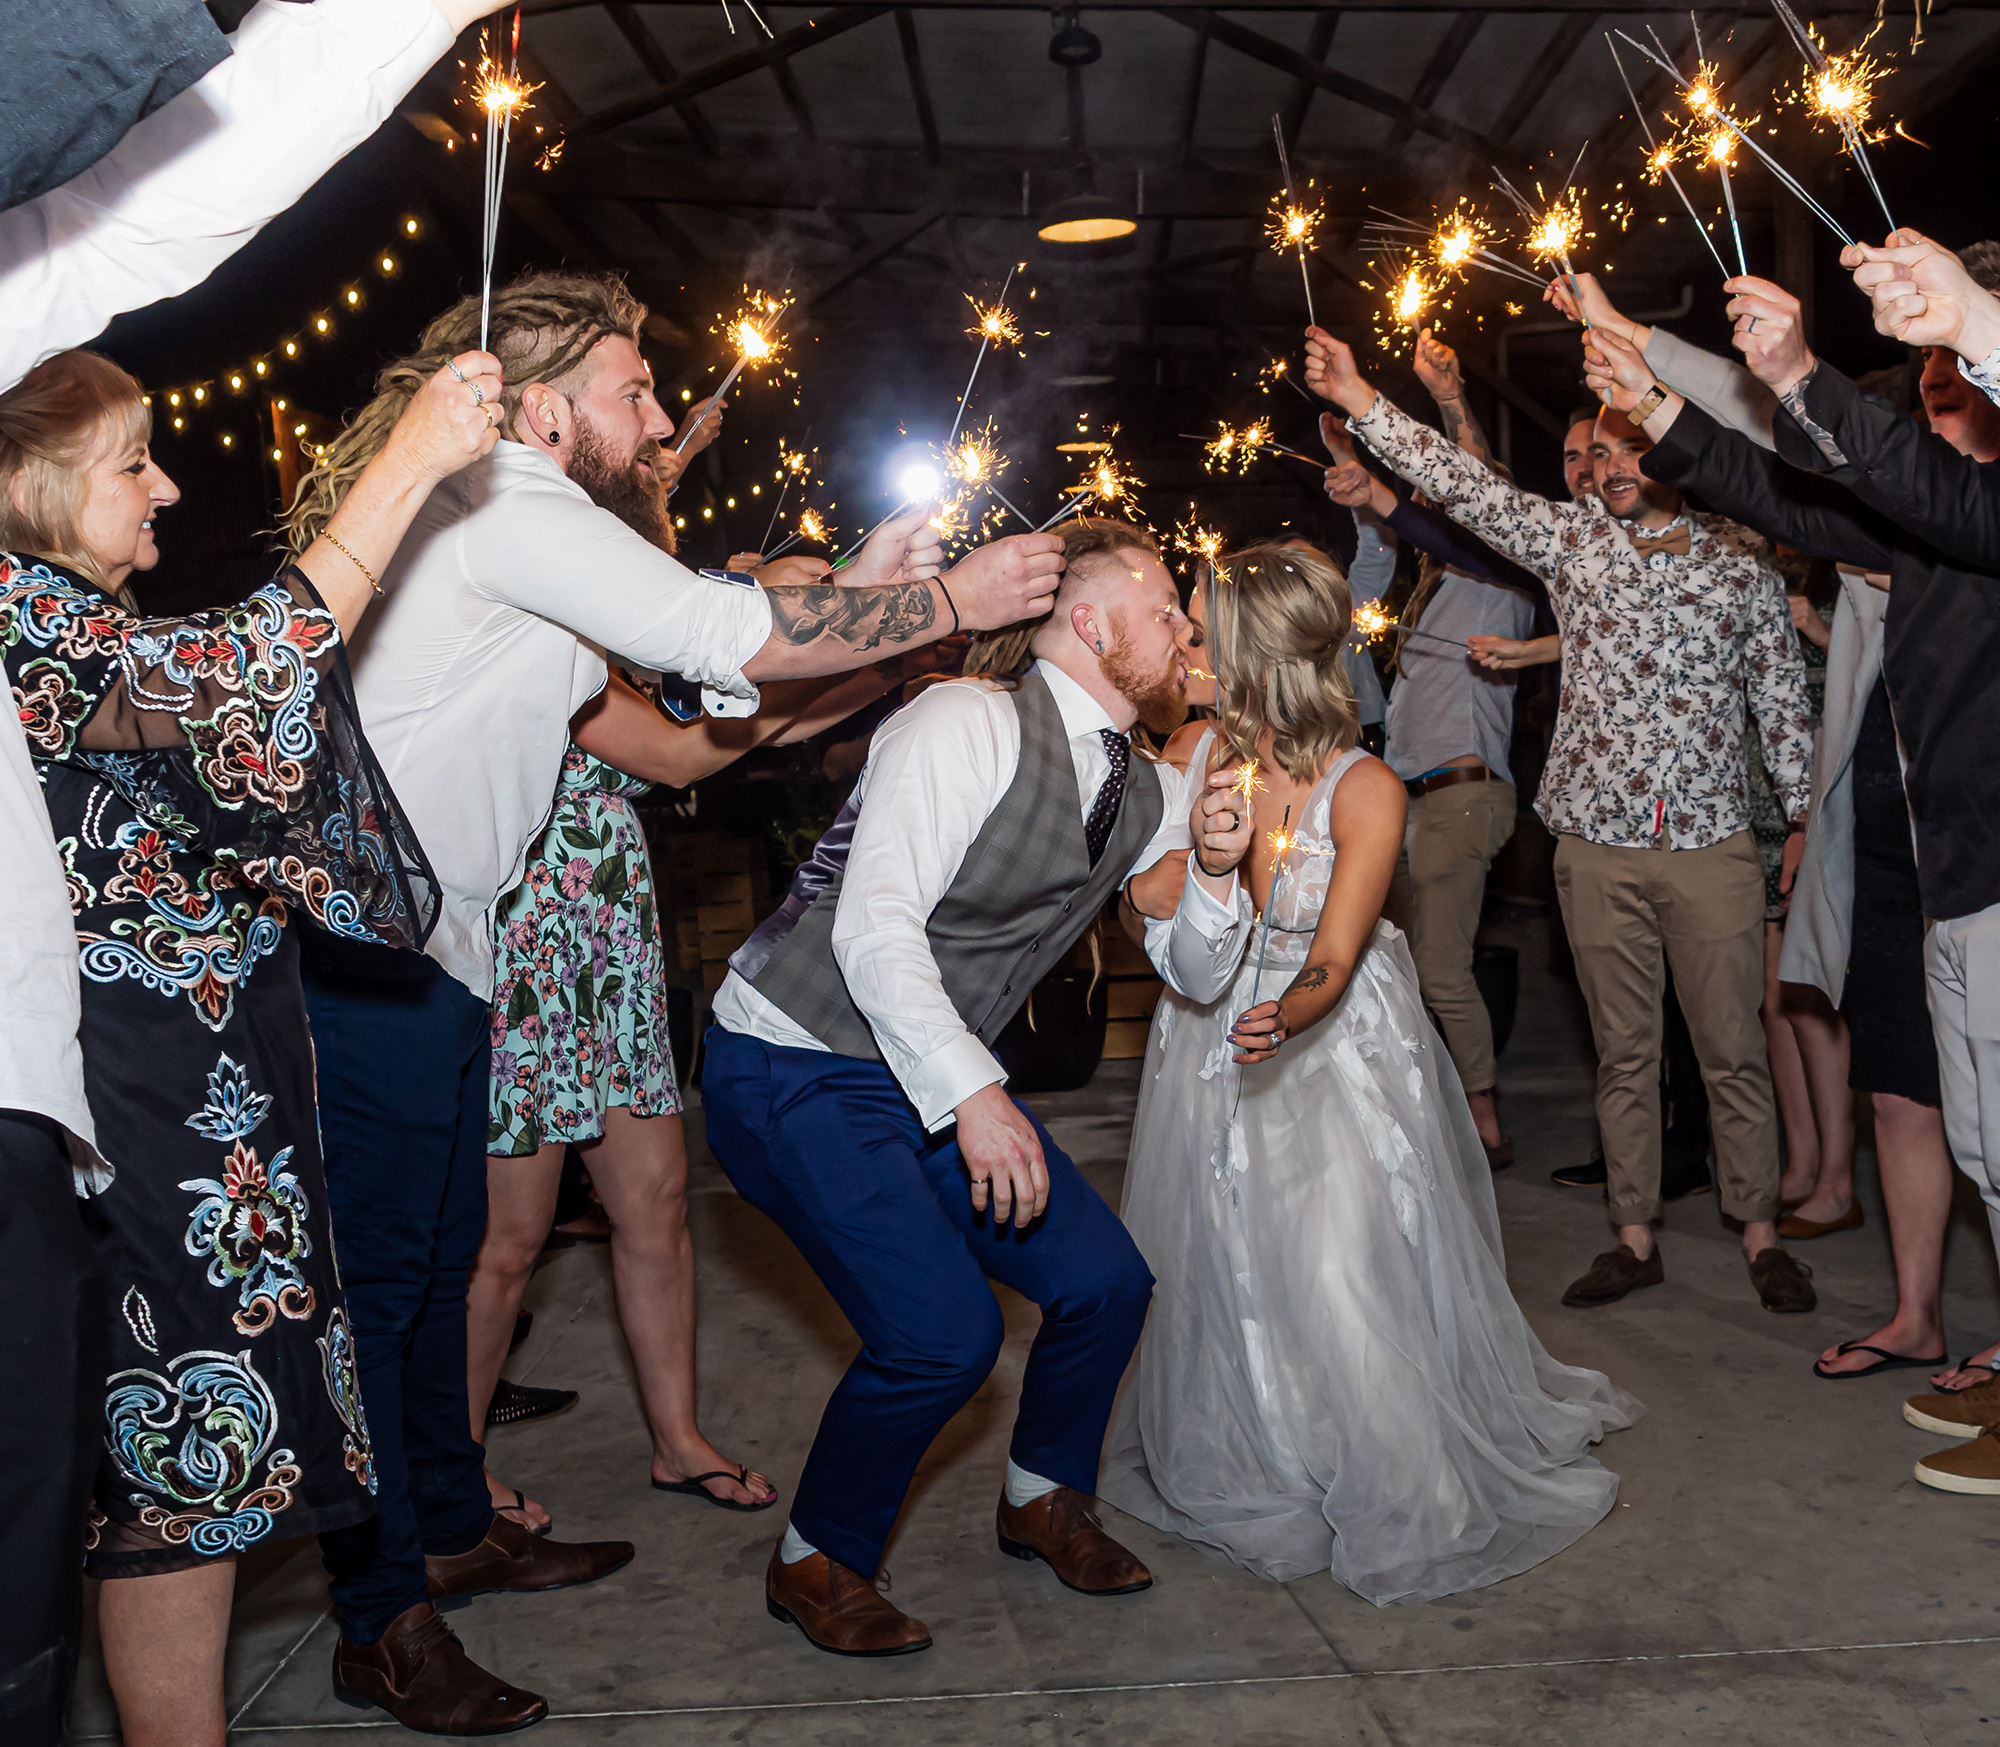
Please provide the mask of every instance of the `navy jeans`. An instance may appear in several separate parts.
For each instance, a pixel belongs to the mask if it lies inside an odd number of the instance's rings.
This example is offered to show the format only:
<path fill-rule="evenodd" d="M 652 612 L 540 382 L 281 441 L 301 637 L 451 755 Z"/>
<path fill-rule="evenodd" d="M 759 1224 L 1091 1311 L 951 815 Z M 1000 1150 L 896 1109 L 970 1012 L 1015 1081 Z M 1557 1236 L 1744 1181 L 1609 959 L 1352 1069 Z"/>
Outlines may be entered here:
<path fill-rule="evenodd" d="M 374 1450 L 378 1510 L 372 1520 L 321 1537 L 344 1635 L 357 1645 L 376 1641 L 399 1614 L 426 1599 L 424 1555 L 466 1552 L 481 1541 L 493 1521 L 482 1447 L 469 1431 L 465 1300 L 486 1220 L 489 1009 L 436 964 L 414 953 L 360 946 L 309 933 L 302 941 L 305 991 L 316 1051 L 321 1126 L 334 1237 L 354 1334 L 361 1395 Z"/>
<path fill-rule="evenodd" d="M 1103 1438 L 1117 1387 L 1142 1332 L 1153 1281 L 1125 1227 L 1036 1121 L 1050 1181 L 1048 1211 L 1025 1231 L 974 1213 L 954 1131 L 928 1135 L 886 1065 L 831 1054 L 773 1046 L 715 1027 L 708 1032 L 702 1090 L 708 1143 L 739 1190 L 792 1238 L 864 1343 L 828 1404 L 798 1486 L 790 1522 L 807 1541 L 854 1571 L 873 1576 L 919 1460 L 944 1426 L 985 1381 L 997 1358 L 1005 1329 L 989 1276 L 1040 1304 L 1044 1318 L 1027 1364 L 1010 1454 L 1023 1469 L 1088 1495 L 1095 1492 Z"/>

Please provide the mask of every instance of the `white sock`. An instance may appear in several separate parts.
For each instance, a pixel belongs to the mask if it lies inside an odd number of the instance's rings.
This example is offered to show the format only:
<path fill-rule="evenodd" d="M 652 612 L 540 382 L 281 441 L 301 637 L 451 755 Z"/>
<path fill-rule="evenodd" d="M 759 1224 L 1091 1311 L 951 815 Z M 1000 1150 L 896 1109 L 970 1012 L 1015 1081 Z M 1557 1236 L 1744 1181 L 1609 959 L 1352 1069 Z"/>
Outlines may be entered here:
<path fill-rule="evenodd" d="M 781 1563 L 789 1564 L 798 1563 L 819 1551 L 799 1535 L 796 1528 L 788 1525 L 780 1550 Z"/>
<path fill-rule="evenodd" d="M 1032 1473 L 1020 1467 L 1010 1458 L 1007 1463 L 1005 1491 L 1009 1505 L 1018 1509 L 1058 1489 L 1060 1484 Z"/>

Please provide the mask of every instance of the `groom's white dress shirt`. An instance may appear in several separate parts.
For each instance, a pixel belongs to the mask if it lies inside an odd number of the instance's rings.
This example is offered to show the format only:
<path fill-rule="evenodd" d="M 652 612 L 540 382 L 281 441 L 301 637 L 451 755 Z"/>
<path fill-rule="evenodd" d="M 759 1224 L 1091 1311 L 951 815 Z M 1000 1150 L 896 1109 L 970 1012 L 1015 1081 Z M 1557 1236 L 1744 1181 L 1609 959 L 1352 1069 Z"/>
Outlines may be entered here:
<path fill-rule="evenodd" d="M 856 791 L 860 809 L 832 931 L 833 954 L 853 1000 L 868 1021 L 887 1064 L 929 1130 L 947 1127 L 958 1104 L 987 1085 L 1003 1082 L 1006 1074 L 986 1045 L 968 1029 L 943 986 L 926 934 L 927 919 L 953 883 L 972 844 L 1016 777 L 1022 736 L 1011 693 L 993 684 L 949 683 L 932 686 L 878 729 Z M 1235 930 L 1248 924 L 1249 904 L 1232 877 L 1228 899 L 1217 901 L 1190 878 L 1175 919 L 1147 925 L 1148 951 L 1165 981 L 1194 1000 L 1213 1000 L 1234 957 Z M 1101 705 L 1063 671 L 1042 660 L 1035 665 L 1056 703 L 1076 768 L 1079 815 L 1086 820 L 1111 765 L 1101 734 L 1114 726 Z M 827 1047 L 732 971 L 716 993 L 713 1016 L 724 1028 L 772 1045 L 825 1053 Z M 1155 766 L 1164 796 L 1161 823 L 1131 871 L 1143 871 L 1172 850 L 1190 847 L 1189 817 L 1196 781 L 1165 764 Z"/>
<path fill-rule="evenodd" d="M 0 390 L 10 386 L 43 358 L 93 339 L 113 316 L 196 286 L 377 128 L 453 41 L 451 28 L 428 0 L 260 0 L 231 37 L 233 53 L 193 85 L 138 122 L 105 157 L 70 182 L 0 214 Z"/>
<path fill-rule="evenodd" d="M 385 597 L 357 632 L 350 649 L 357 698 L 367 736 L 438 877 L 444 904 L 428 953 L 481 1001 L 492 995 L 495 903 L 519 882 L 529 850 L 551 814 L 573 714 L 607 684 L 606 650 L 643 667 L 680 673 L 721 694 L 757 697 L 741 670 L 770 637 L 773 615 L 763 592 L 699 577 L 599 506 L 545 454 L 503 439 L 488 456 L 435 487 L 381 580 Z"/>

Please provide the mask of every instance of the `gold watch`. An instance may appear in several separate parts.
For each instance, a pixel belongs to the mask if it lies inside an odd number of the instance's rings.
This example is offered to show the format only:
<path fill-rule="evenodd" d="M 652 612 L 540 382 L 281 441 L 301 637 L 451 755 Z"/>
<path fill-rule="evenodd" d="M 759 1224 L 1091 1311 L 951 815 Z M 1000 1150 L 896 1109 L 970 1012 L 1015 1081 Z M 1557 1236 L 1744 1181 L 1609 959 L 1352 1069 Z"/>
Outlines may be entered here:
<path fill-rule="evenodd" d="M 1656 380 L 1651 387 L 1635 405 L 1628 417 L 1634 425 L 1641 425 L 1660 409 L 1672 391 L 1665 385 Z"/>

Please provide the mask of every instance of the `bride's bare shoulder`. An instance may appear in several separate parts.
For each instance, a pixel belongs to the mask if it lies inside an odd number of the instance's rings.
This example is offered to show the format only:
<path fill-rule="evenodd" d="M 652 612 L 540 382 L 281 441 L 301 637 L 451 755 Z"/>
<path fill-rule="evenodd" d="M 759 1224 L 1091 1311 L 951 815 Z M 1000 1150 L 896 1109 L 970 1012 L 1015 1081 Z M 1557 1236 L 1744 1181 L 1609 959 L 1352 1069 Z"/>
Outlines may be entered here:
<path fill-rule="evenodd" d="M 1342 775 L 1330 798 L 1329 826 L 1336 839 L 1349 832 L 1389 831 L 1400 839 L 1407 807 L 1407 793 L 1402 780 L 1378 757 L 1370 756 L 1358 761 Z"/>
<path fill-rule="evenodd" d="M 1185 773 L 1203 734 L 1210 730 L 1207 720 L 1190 720 L 1170 736 L 1161 751 L 1161 761 Z"/>

